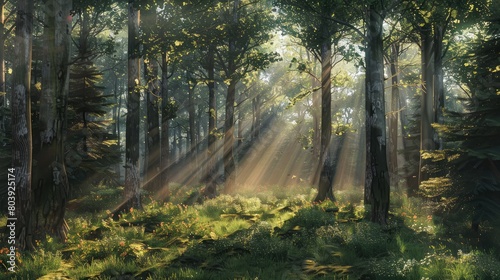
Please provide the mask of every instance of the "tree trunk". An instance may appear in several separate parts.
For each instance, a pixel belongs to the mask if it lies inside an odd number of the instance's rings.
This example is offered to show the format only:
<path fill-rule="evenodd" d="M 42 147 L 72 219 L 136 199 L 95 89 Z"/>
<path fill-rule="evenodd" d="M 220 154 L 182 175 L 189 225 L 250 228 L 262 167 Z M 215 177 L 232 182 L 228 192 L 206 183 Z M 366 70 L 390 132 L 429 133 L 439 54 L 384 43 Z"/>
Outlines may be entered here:
<path fill-rule="evenodd" d="M 237 71 L 235 64 L 236 38 L 230 38 L 229 43 L 229 54 L 227 66 L 228 70 L 226 75 L 230 80 L 227 91 L 225 107 L 225 121 L 224 125 L 225 131 L 224 138 L 223 155 L 225 182 L 225 192 L 230 194 L 234 192 L 236 176 L 235 172 L 236 168 L 233 154 L 234 142 L 234 108 L 236 89 L 236 84 L 239 82 L 233 76 Z M 239 21 L 238 10 L 240 0 L 234 0 L 233 5 L 233 24 L 237 25 Z"/>
<path fill-rule="evenodd" d="M 322 78 L 321 80 L 322 84 L 321 111 L 321 138 L 320 155 L 317 173 L 318 193 L 314 201 L 319 202 L 325 200 L 327 197 L 333 201 L 334 201 L 332 190 L 332 179 L 331 161 L 329 149 L 331 137 L 331 71 L 332 67 L 331 58 L 331 42 L 329 37 L 322 45 L 321 48 Z"/>
<path fill-rule="evenodd" d="M 149 69 L 144 71 L 147 79 L 147 132 L 147 157 L 146 180 L 148 188 L 153 191 L 158 191 L 160 183 L 159 173 L 160 171 L 160 143 L 159 120 L 159 112 L 158 99 L 160 92 L 159 93 L 158 64 L 155 58 L 149 58 L 149 65 L 144 65 Z"/>
<path fill-rule="evenodd" d="M 28 249 L 33 249 L 33 208 L 31 181 L 32 165 L 31 103 L 30 96 L 30 83 L 32 44 L 33 10 L 33 2 L 26 0 L 17 0 L 17 16 L 15 24 L 15 56 L 13 68 L 13 89 L 11 106 L 12 118 L 12 168 L 14 168 L 15 183 L 14 190 L 11 189 L 11 185 L 9 183 L 9 192 L 15 191 L 15 213 L 9 210 L 8 218 L 17 218 L 15 225 L 17 248 L 21 250 Z"/>
<path fill-rule="evenodd" d="M 431 125 L 435 120 L 434 101 L 434 84 L 433 80 L 434 76 L 434 49 L 432 33 L 432 29 L 430 25 L 428 25 L 423 28 L 421 35 L 422 43 L 421 60 L 422 58 L 422 85 L 421 108 L 421 128 L 420 147 L 420 151 L 427 151 L 435 149 L 434 134 L 434 130 Z M 419 165 L 418 185 L 420 185 L 422 181 L 429 180 L 429 173 L 424 169 L 425 161 L 421 155 Z"/>
<path fill-rule="evenodd" d="M 171 158 L 174 162 L 177 158 L 179 153 L 179 145 L 180 141 L 178 137 L 177 136 L 177 131 L 179 130 L 179 126 L 175 127 L 173 127 L 172 138 L 172 151 Z"/>
<path fill-rule="evenodd" d="M 176 146 L 177 150 L 176 159 L 180 159 L 182 155 L 183 144 L 182 141 L 182 127 L 179 125 L 177 125 L 177 130 L 176 128 L 177 134 Z M 187 138 L 186 136 L 186 140 L 187 142 Z"/>
<path fill-rule="evenodd" d="M 118 82 L 118 78 L 119 77 L 115 76 L 114 91 L 115 99 L 118 105 L 118 106 L 113 107 L 117 109 L 114 115 L 116 136 L 117 142 L 118 150 L 121 151 L 121 131 L 120 127 L 121 123 L 121 115 L 122 99 L 122 95 L 120 89 L 119 91 Z M 122 165 L 120 163 L 121 161 L 117 163 L 117 170 L 118 178 L 121 180 Z M 120 159 L 121 159 L 121 155 L 120 154 Z"/>
<path fill-rule="evenodd" d="M 140 100 L 139 95 L 140 73 L 139 34 L 139 28 L 140 10 L 135 6 L 138 4 L 131 0 L 128 5 L 128 93 L 127 106 L 126 129 L 126 151 L 125 156 L 126 160 L 125 165 L 126 166 L 125 179 L 124 196 L 125 202 L 121 210 L 127 210 L 131 208 L 142 208 L 141 201 L 140 185 L 139 162 L 139 139 L 140 111 L 139 113 Z"/>
<path fill-rule="evenodd" d="M 383 225 L 387 224 L 390 194 L 390 189 L 387 162 L 386 147 L 386 128 L 385 111 L 384 88 L 383 34 L 383 12 L 372 3 L 369 10 L 368 33 L 368 42 L 366 53 L 366 156 L 365 201 L 368 192 L 368 201 L 371 205 L 371 220 Z"/>
<path fill-rule="evenodd" d="M 314 129 L 313 135 L 313 139 L 312 143 L 313 147 L 314 158 L 319 160 L 321 152 L 320 153 L 321 141 L 321 110 L 321 90 L 314 90 L 312 93 L 312 103 L 313 131 Z M 314 88 L 320 86 L 318 78 L 311 77 L 311 87 Z M 314 72 L 317 73 L 317 64 L 315 59 L 314 66 Z M 313 183 L 316 184 L 316 182 Z"/>
<path fill-rule="evenodd" d="M 251 136 L 252 140 L 256 140 L 258 139 L 260 134 L 261 118 L 261 107 L 262 105 L 260 99 L 260 95 L 256 95 L 252 100 L 252 119 Z"/>
<path fill-rule="evenodd" d="M 235 100 L 236 82 L 232 80 L 231 81 L 228 87 L 226 99 L 225 122 L 224 126 L 225 130 L 224 138 L 223 157 L 224 166 L 225 184 L 225 192 L 230 194 L 234 192 L 235 178 L 235 165 L 233 153 L 234 139 L 234 106 Z"/>
<path fill-rule="evenodd" d="M 434 106 L 435 110 L 434 121 L 440 124 L 444 124 L 444 120 L 443 111 L 445 106 L 444 101 L 445 100 L 444 93 L 444 82 L 443 59 L 444 54 L 443 51 L 443 44 L 444 28 L 437 24 L 434 27 L 434 92 Z M 438 149 L 443 149 L 443 143 L 442 139 L 438 139 Z M 437 133 L 436 134 L 435 139 L 437 139 Z"/>
<path fill-rule="evenodd" d="M 189 133 L 189 151 L 188 153 L 194 158 L 194 151 L 196 144 L 196 121 L 195 123 L 196 116 L 194 100 L 194 95 L 196 84 L 195 80 L 191 77 L 189 73 L 187 73 L 188 91 L 188 105 L 187 107 L 188 111 Z"/>
<path fill-rule="evenodd" d="M 47 2 L 45 6 L 46 22 L 44 30 L 44 55 L 46 59 L 42 68 L 42 93 L 40 99 L 40 115 L 37 135 L 39 137 L 35 152 L 36 163 L 33 177 L 36 211 L 37 231 L 42 237 L 46 234 L 54 235 L 64 241 L 66 237 L 68 228 L 64 219 L 66 206 L 69 195 L 69 184 L 66 172 L 64 147 L 66 126 L 66 107 L 69 89 L 69 74 L 70 40 L 71 21 L 70 10 L 72 6 L 71 1 L 53 0 Z"/>
<path fill-rule="evenodd" d="M 243 137 L 244 139 L 243 132 L 243 128 L 244 130 L 243 124 L 243 120 L 244 116 L 242 108 L 242 104 L 244 99 L 243 93 L 239 95 L 238 108 L 238 115 L 237 120 L 238 120 L 237 139 L 237 146 L 240 150 L 242 143 L 243 145 Z"/>
<path fill-rule="evenodd" d="M 217 121 L 217 106 L 215 92 L 215 75 L 214 46 L 210 44 L 208 52 L 207 61 L 208 85 L 209 95 L 208 128 L 209 134 L 207 140 L 207 163 L 205 181 L 206 185 L 205 194 L 207 197 L 212 198 L 216 196 L 216 185 L 215 180 L 217 171 L 216 166 L 216 146 L 215 148 L 217 137 L 216 135 L 217 131 L 216 125 Z"/>
<path fill-rule="evenodd" d="M 161 86 L 162 108 L 161 146 L 161 192 L 168 200 L 170 196 L 169 191 L 169 176 L 168 172 L 169 164 L 170 151 L 169 130 L 169 121 L 170 119 L 168 107 L 169 109 L 168 82 L 168 57 L 166 53 L 162 55 L 162 67 Z"/>
<path fill-rule="evenodd" d="M 397 182 L 398 174 L 398 117 L 400 113 L 399 102 L 400 97 L 398 72 L 399 70 L 398 65 L 399 51 L 400 47 L 398 43 L 394 43 L 391 47 L 390 59 L 391 81 L 391 112 L 389 116 L 389 143 L 390 167 L 389 169 L 391 177 L 391 181 L 394 183 Z"/>

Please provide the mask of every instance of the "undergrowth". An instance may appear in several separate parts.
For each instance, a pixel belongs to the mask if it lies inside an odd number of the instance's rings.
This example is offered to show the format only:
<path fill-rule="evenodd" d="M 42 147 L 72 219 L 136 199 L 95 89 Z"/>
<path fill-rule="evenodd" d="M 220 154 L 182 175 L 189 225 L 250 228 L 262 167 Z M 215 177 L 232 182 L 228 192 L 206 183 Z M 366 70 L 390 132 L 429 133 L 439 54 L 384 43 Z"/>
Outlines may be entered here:
<path fill-rule="evenodd" d="M 33 279 L 56 272 L 68 279 L 442 279 L 500 279 L 500 262 L 494 246 L 487 250 L 458 229 L 453 236 L 442 223 L 443 219 L 432 211 L 432 205 L 419 199 L 393 193 L 389 225 L 381 226 L 367 221 L 361 195 L 353 192 L 337 192 L 337 202 L 311 203 L 315 193 L 309 188 L 284 190 L 280 187 L 277 192 L 245 193 L 233 196 L 225 195 L 190 206 L 178 204 L 183 198 L 178 197 L 166 203 L 149 199 L 142 210 L 130 209 L 115 220 L 111 215 L 112 209 L 89 209 L 88 214 L 70 214 L 68 220 L 70 230 L 66 244 L 49 237 L 39 243 L 36 251 L 18 255 L 19 265 L 17 274 L 1 274 L 1 279 Z M 89 199 L 98 194 L 104 202 L 113 192 L 91 192 Z M 1 254 L 0 260 L 6 268 L 6 254 Z M 88 202 L 82 202 L 85 207 L 98 207 Z"/>

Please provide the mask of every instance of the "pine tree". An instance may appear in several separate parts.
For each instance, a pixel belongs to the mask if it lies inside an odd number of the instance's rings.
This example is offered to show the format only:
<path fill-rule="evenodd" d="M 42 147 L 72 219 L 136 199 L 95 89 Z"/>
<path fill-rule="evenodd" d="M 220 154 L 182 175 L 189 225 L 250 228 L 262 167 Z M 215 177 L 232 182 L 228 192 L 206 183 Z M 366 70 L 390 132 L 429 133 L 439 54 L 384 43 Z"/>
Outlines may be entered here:
<path fill-rule="evenodd" d="M 440 195 L 450 198 L 445 201 L 453 201 L 453 208 L 464 217 L 471 219 L 473 231 L 479 230 L 479 224 L 488 221 L 492 222 L 498 219 L 500 212 L 500 146 L 498 140 L 500 136 L 500 95 L 498 89 L 500 85 L 500 60 L 498 56 L 500 49 L 500 16 L 490 21 L 488 38 L 475 47 L 464 60 L 461 71 L 463 80 L 470 90 L 470 96 L 465 102 L 465 113 L 449 113 L 450 119 L 447 124 L 437 127 L 450 149 L 440 153 L 426 154 L 434 159 L 440 159 L 439 163 L 448 162 L 447 167 L 448 176 L 435 178 L 424 184 L 424 189 L 436 190 L 436 186 L 444 187 L 449 186 Z"/>
<path fill-rule="evenodd" d="M 104 94 L 105 88 L 99 85 L 102 81 L 102 73 L 96 67 L 93 62 L 85 58 L 90 56 L 85 55 L 86 50 L 79 50 L 79 54 L 75 63 L 72 67 L 70 75 L 70 91 L 68 101 L 69 108 L 68 117 L 69 126 L 67 143 L 70 155 L 67 159 L 69 178 L 79 180 L 93 175 L 94 180 L 97 181 L 107 178 L 114 178 L 113 173 L 108 167 L 120 161 L 120 156 L 117 144 L 117 139 L 108 129 L 112 122 L 105 117 L 113 103 L 111 101 L 112 96 L 108 96 Z"/>

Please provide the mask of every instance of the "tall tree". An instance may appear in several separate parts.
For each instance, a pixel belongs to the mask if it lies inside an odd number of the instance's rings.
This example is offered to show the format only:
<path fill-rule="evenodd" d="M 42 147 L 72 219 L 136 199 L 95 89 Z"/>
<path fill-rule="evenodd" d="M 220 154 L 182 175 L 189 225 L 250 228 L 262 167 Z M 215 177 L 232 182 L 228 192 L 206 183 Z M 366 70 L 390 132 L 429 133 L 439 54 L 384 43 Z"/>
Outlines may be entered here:
<path fill-rule="evenodd" d="M 208 48 L 206 64 L 207 76 L 207 86 L 209 91 L 208 124 L 207 151 L 207 155 L 206 178 L 207 178 L 206 196 L 213 197 L 216 195 L 216 185 L 214 176 L 216 173 L 216 146 L 215 148 L 217 137 L 216 135 L 217 131 L 217 104 L 215 92 L 215 54 L 214 45 L 210 44 Z"/>
<path fill-rule="evenodd" d="M 155 3 L 146 6 L 142 13 L 141 26 L 143 26 L 143 43 L 145 51 L 144 70 L 144 74 L 146 82 L 146 100 L 147 130 L 146 149 L 147 153 L 145 162 L 146 182 L 148 188 L 157 191 L 160 187 L 160 163 L 161 159 L 160 142 L 160 130 L 159 113 L 160 91 L 159 68 L 157 56 L 158 56 L 158 50 L 153 43 L 153 33 L 156 29 L 157 23 L 157 6 Z"/>
<path fill-rule="evenodd" d="M 392 176 L 397 176 L 398 170 L 398 117 L 401 112 L 399 110 L 400 106 L 399 75 L 399 58 L 401 45 L 399 42 L 395 42 L 390 45 L 389 64 L 390 64 L 391 84 L 391 99 L 390 104 L 391 111 L 389 117 L 389 141 L 390 153 L 389 151 L 390 159 L 389 161 L 390 165 L 389 171 Z M 391 177 L 396 178 L 398 177 Z"/>
<path fill-rule="evenodd" d="M 369 4 L 368 9 L 367 28 L 367 44 L 365 56 L 366 70 L 365 86 L 366 94 L 365 104 L 366 116 L 366 169 L 365 190 L 369 190 L 369 201 L 371 205 L 371 221 L 383 224 L 387 224 L 390 196 L 390 189 L 386 150 L 386 132 L 384 78 L 383 39 L 383 23 L 386 11 L 382 3 L 374 2 Z"/>
<path fill-rule="evenodd" d="M 140 114 L 139 110 L 140 102 L 140 95 L 139 91 L 140 79 L 140 46 L 139 33 L 140 11 L 138 7 L 138 1 L 129 0 L 128 5 L 128 91 L 127 106 L 126 129 L 126 141 L 125 164 L 126 168 L 125 177 L 124 197 L 125 201 L 123 207 L 127 210 L 131 208 L 142 208 L 141 199 L 139 164 L 139 134 Z"/>
<path fill-rule="evenodd" d="M 326 199 L 327 195 L 332 201 L 334 200 L 332 188 L 333 179 L 330 161 L 331 161 L 329 153 L 332 129 L 331 116 L 331 86 L 332 56 L 332 32 L 335 32 L 327 18 L 327 17 L 333 13 L 334 5 L 328 1 L 323 1 L 321 5 L 321 17 L 319 29 L 320 43 L 321 79 L 321 125 L 320 148 L 320 155 L 318 168 L 321 170 L 319 175 L 318 186 L 318 194 L 314 201 L 322 201 Z"/>
<path fill-rule="evenodd" d="M 318 185 L 318 194 L 314 201 L 322 201 L 327 198 L 334 200 L 332 187 L 334 170 L 330 150 L 332 127 L 332 111 L 331 107 L 332 91 L 331 83 L 332 61 L 332 43 L 336 46 L 345 28 L 332 20 L 332 14 L 346 12 L 345 5 L 337 3 L 334 1 L 310 1 L 282 0 L 278 2 L 279 6 L 287 15 L 284 21 L 284 31 L 300 39 L 302 45 L 308 49 L 314 55 L 321 65 L 321 77 L 319 78 L 321 85 L 321 97 L 318 97 L 315 90 L 312 90 L 313 94 L 313 104 L 316 105 L 313 109 L 313 117 L 315 128 L 314 134 L 319 136 L 319 143 L 313 143 L 319 147 L 314 147 L 318 157 L 318 163 L 316 173 L 313 178 L 313 183 Z M 320 113 L 320 121 L 317 120 L 318 110 Z M 311 85 L 315 87 L 314 77 Z M 314 140 L 318 139 L 314 136 Z"/>
<path fill-rule="evenodd" d="M 383 47 L 383 22 L 386 12 L 394 9 L 392 1 L 371 1 L 367 3 L 362 1 L 354 3 L 347 9 L 344 2 L 339 1 L 335 5 L 334 13 L 326 18 L 330 21 L 344 26 L 352 30 L 366 42 L 365 49 L 365 65 L 366 69 L 365 88 L 366 122 L 366 161 L 365 184 L 365 203 L 372 205 L 372 221 L 385 224 L 387 220 L 390 190 L 386 154 L 386 134 L 384 88 Z M 283 1 L 289 4 L 293 2 L 302 12 L 312 11 L 321 19 L 325 18 L 318 9 L 313 9 L 315 1 Z M 353 24 L 362 18 L 366 24 L 366 34 Z"/>
<path fill-rule="evenodd" d="M 219 26 L 223 28 L 224 36 L 218 44 L 220 47 L 215 49 L 217 60 L 222 70 L 222 77 L 228 85 L 225 104 L 224 138 L 223 155 L 225 180 L 225 192 L 230 193 L 234 192 L 236 173 L 235 175 L 236 167 L 233 153 L 234 145 L 234 109 L 236 98 L 236 87 L 239 81 L 248 73 L 265 67 L 277 59 L 278 53 L 266 53 L 260 49 L 261 45 L 270 40 L 271 36 L 270 33 L 274 26 L 274 21 L 269 12 L 264 9 L 259 3 L 252 0 L 234 0 L 222 6 L 224 9 L 220 18 L 222 21 Z"/>
<path fill-rule="evenodd" d="M 64 218 L 69 192 L 69 184 L 66 172 L 65 153 L 66 111 L 69 87 L 70 32 L 72 21 L 71 9 L 72 5 L 71 1 L 51 0 L 43 4 L 45 16 L 44 33 L 44 55 L 45 59 L 42 70 L 42 91 L 40 99 L 39 120 L 36 143 L 34 170 L 33 177 L 36 213 L 36 227 L 43 236 L 47 233 L 58 237 L 65 241 L 68 228 Z"/>
<path fill-rule="evenodd" d="M 215 87 L 215 74 L 216 70 L 215 59 L 217 44 L 220 43 L 223 37 L 223 30 L 216 28 L 220 25 L 220 20 L 217 10 L 216 0 L 210 1 L 204 1 L 195 0 L 187 2 L 189 5 L 182 5 L 183 13 L 189 21 L 188 26 L 182 29 L 190 32 L 184 32 L 191 35 L 183 39 L 186 51 L 190 53 L 188 57 L 192 59 L 187 63 L 187 69 L 191 72 L 193 82 L 203 82 L 207 85 L 208 91 L 208 129 L 206 158 L 203 171 L 202 180 L 206 185 L 204 196 L 213 197 L 216 195 L 216 185 L 215 181 L 217 170 L 216 172 L 217 152 L 216 148 L 217 132 L 217 101 Z M 199 108 L 198 112 L 204 109 Z"/>
<path fill-rule="evenodd" d="M 68 150 L 66 160 L 68 177 L 77 179 L 69 183 L 80 184 L 82 178 L 92 176 L 94 183 L 104 179 L 108 183 L 116 181 L 115 174 L 107 166 L 121 162 L 117 142 L 117 136 L 107 131 L 110 121 L 105 117 L 115 103 L 111 102 L 112 95 L 106 95 L 103 80 L 104 73 L 95 65 L 95 61 L 100 57 L 113 51 L 107 40 L 103 40 L 95 36 L 108 25 L 112 20 L 103 22 L 100 18 L 106 12 L 103 1 L 97 3 L 88 1 L 84 3 L 75 2 L 73 6 L 75 10 L 74 38 L 73 43 L 75 48 L 70 75 L 70 90 L 68 100 L 68 131 L 66 145 Z"/>
<path fill-rule="evenodd" d="M 15 23 L 15 59 L 13 71 L 13 89 L 11 106 L 12 114 L 12 136 L 13 140 L 12 161 L 12 166 L 14 169 L 16 193 L 16 215 L 17 219 L 16 228 L 16 237 L 18 242 L 17 246 L 21 249 L 32 249 L 34 245 L 33 242 L 33 223 L 34 223 L 31 179 L 32 165 L 32 143 L 31 120 L 31 102 L 30 98 L 32 38 L 33 18 L 33 1 L 19 0 L 17 3 L 17 17 Z"/>
<path fill-rule="evenodd" d="M 225 181 L 225 192 L 230 193 L 234 191 L 236 172 L 235 162 L 233 154 L 234 144 L 234 109 L 236 90 L 236 86 L 239 80 L 235 77 L 231 79 L 233 75 L 235 75 L 237 70 L 236 65 L 236 45 L 238 38 L 234 35 L 239 22 L 239 14 L 238 12 L 240 0 L 233 0 L 232 19 L 229 24 L 233 32 L 228 38 L 228 51 L 226 71 L 225 75 L 229 80 L 227 92 L 226 96 L 225 109 L 224 136 L 223 154 Z M 222 56 L 219 54 L 219 60 Z"/>
<path fill-rule="evenodd" d="M 456 0 L 438 1 L 432 0 L 421 0 L 417 1 L 407 1 L 407 12 L 408 18 L 416 31 L 420 34 L 421 60 L 421 81 L 422 85 L 421 106 L 421 118 L 420 151 L 431 151 L 435 149 L 442 149 L 442 143 L 432 125 L 435 123 L 442 123 L 444 118 L 443 115 L 445 98 L 444 79 L 444 58 L 448 48 L 444 41 L 452 42 L 450 39 L 456 26 L 465 22 L 471 23 L 477 20 L 479 14 L 485 11 L 485 7 L 488 1 L 480 0 L 466 0 L 468 1 Z M 424 167 L 428 162 L 421 155 L 418 172 L 419 170 L 418 180 L 419 184 L 429 179 L 429 174 L 428 169 Z"/>
<path fill-rule="evenodd" d="M 432 30 L 432 26 L 429 24 L 424 24 L 420 32 L 421 38 L 421 82 L 422 86 L 421 105 L 421 118 L 420 141 L 420 151 L 425 151 L 434 150 L 436 146 L 435 137 L 435 132 L 432 126 L 432 123 L 436 122 L 435 115 L 433 77 L 434 79 L 434 56 Z M 423 170 L 425 164 L 424 159 L 420 156 L 419 169 L 419 174 L 418 178 L 419 186 L 423 180 L 424 181 L 428 179 L 428 173 Z"/>

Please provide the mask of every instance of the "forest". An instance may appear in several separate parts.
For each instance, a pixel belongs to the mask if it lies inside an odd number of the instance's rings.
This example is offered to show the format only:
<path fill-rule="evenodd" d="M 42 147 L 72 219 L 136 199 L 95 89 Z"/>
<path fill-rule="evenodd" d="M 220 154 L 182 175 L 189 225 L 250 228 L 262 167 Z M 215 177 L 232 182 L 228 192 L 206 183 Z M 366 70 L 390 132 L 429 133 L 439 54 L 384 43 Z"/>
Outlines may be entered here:
<path fill-rule="evenodd" d="M 483 0 L 0 0 L 0 185 L 0 279 L 416 279 L 500 279 L 500 59 L 500 1 Z"/>

